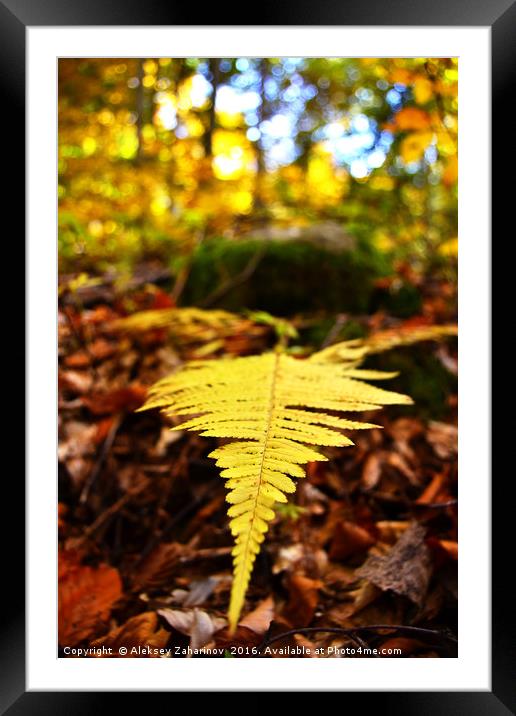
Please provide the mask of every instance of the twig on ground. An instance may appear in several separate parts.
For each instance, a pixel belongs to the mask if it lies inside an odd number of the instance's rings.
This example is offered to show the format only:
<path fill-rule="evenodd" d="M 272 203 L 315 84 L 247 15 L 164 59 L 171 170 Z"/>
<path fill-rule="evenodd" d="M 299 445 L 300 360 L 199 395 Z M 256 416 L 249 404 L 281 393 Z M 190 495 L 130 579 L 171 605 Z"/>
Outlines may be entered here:
<path fill-rule="evenodd" d="M 256 252 L 240 274 L 227 280 L 204 299 L 200 304 L 201 307 L 205 308 L 209 307 L 215 303 L 232 289 L 240 285 L 249 279 L 258 266 L 265 253 L 265 247 Z"/>
<path fill-rule="evenodd" d="M 183 267 L 179 271 L 174 284 L 171 294 L 171 298 L 175 305 L 177 305 L 179 299 L 184 290 L 190 274 L 194 257 L 194 253 L 205 238 L 205 232 L 200 230 L 197 234 L 194 246 L 192 249 L 190 254 Z"/>
<path fill-rule="evenodd" d="M 92 385 L 97 382 L 98 378 L 97 370 L 95 364 L 95 360 L 89 348 L 89 343 L 82 328 L 82 318 L 81 321 L 81 329 L 79 330 L 75 325 L 72 317 L 69 312 L 69 308 L 65 305 L 63 305 L 62 309 L 69 326 L 79 345 L 88 357 L 92 380 Z M 82 306 L 78 302 L 74 300 L 73 307 L 81 314 Z"/>
<path fill-rule="evenodd" d="M 347 321 L 349 317 L 348 314 L 341 313 L 336 316 L 336 319 L 332 327 L 326 336 L 320 347 L 321 350 L 327 347 L 333 343 L 337 337 L 340 331 Z"/>
<path fill-rule="evenodd" d="M 218 481 L 214 480 L 211 485 L 200 495 L 196 497 L 173 516 L 159 534 L 153 536 L 142 550 L 138 559 L 133 566 L 133 572 L 142 564 L 145 559 L 160 542 L 172 531 L 174 527 L 186 517 L 199 508 L 208 498 L 213 492 L 218 485 Z"/>
<path fill-rule="evenodd" d="M 328 627 L 310 627 L 294 629 L 278 634 L 272 637 L 266 634 L 265 638 L 258 647 L 258 653 L 273 643 L 290 636 L 297 634 L 310 634 L 320 632 L 331 633 L 349 637 L 351 639 L 356 639 L 359 632 L 377 632 L 381 630 L 385 630 L 396 631 L 417 636 L 443 639 L 455 644 L 457 643 L 457 639 L 452 634 L 442 631 L 411 626 L 382 624 L 374 625 L 356 626 L 352 628 Z"/>
<path fill-rule="evenodd" d="M 79 498 L 79 502 L 82 504 L 87 501 L 90 491 L 99 474 L 102 467 L 112 447 L 114 441 L 123 419 L 122 415 L 116 415 L 99 452 L 98 457 L 93 468 L 84 485 Z"/>
<path fill-rule="evenodd" d="M 98 530 L 105 522 L 109 518 L 118 512 L 130 499 L 138 494 L 148 487 L 147 482 L 142 482 L 141 484 L 127 491 L 124 495 L 102 512 L 96 520 L 84 530 L 83 535 L 77 540 L 76 545 L 82 543 Z"/>

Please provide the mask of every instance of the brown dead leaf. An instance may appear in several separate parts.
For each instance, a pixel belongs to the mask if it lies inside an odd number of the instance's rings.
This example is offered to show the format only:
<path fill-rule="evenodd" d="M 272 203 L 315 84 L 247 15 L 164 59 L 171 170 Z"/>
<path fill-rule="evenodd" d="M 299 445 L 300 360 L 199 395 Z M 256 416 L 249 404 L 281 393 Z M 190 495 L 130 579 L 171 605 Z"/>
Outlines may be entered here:
<path fill-rule="evenodd" d="M 91 343 L 85 348 L 79 350 L 65 358 L 64 362 L 67 367 L 76 369 L 85 368 L 91 365 L 92 361 L 98 361 L 103 360 L 113 355 L 118 351 L 118 347 L 114 344 L 102 338 L 98 338 Z"/>
<path fill-rule="evenodd" d="M 123 411 L 131 412 L 135 410 L 143 404 L 148 390 L 143 386 L 137 383 L 134 383 L 128 387 L 105 392 L 97 392 L 83 397 L 82 402 L 94 415 L 109 415 Z"/>
<path fill-rule="evenodd" d="M 399 418 L 389 425 L 389 432 L 398 445 L 404 445 L 423 432 L 423 425 L 419 419 L 406 417 L 404 418 Z"/>
<path fill-rule="evenodd" d="M 343 560 L 355 554 L 366 551 L 373 545 L 375 541 L 369 532 L 362 527 L 354 523 L 347 521 L 337 522 L 335 529 L 332 542 L 330 547 L 329 556 L 331 560 Z"/>
<path fill-rule="evenodd" d="M 59 643 L 63 646 L 73 646 L 86 639 L 91 639 L 104 629 L 114 605 L 122 595 L 122 585 L 118 570 L 102 563 L 97 568 L 81 565 L 77 552 L 59 551 L 59 579 L 58 590 L 59 600 L 58 609 Z"/>
<path fill-rule="evenodd" d="M 364 609 L 377 599 L 380 596 L 381 592 L 378 587 L 369 581 L 365 581 L 352 593 L 354 598 L 352 608 L 349 610 L 348 615 L 355 614 Z"/>
<path fill-rule="evenodd" d="M 164 457 L 166 454 L 169 446 L 175 443 L 183 437 L 184 433 L 181 431 L 172 430 L 168 427 L 163 427 L 161 430 L 159 439 L 153 449 L 148 451 L 150 455 L 158 457 Z"/>
<path fill-rule="evenodd" d="M 181 633 L 190 637 L 190 646 L 192 650 L 199 649 L 210 643 L 214 634 L 224 628 L 227 623 L 225 619 L 209 615 L 206 611 L 195 608 L 190 610 L 180 610 L 164 609 L 158 610 L 158 614 L 164 618 L 170 626 Z"/>
<path fill-rule="evenodd" d="M 102 419 L 96 423 L 96 428 L 95 441 L 98 445 L 105 440 L 108 436 L 114 424 L 114 418 L 110 417 Z"/>
<path fill-rule="evenodd" d="M 88 347 L 88 351 L 91 356 L 96 360 L 100 361 L 112 356 L 119 350 L 117 344 L 108 341 L 102 338 L 96 338 Z"/>
<path fill-rule="evenodd" d="M 274 616 L 274 601 L 271 595 L 269 596 L 258 605 L 255 609 L 240 620 L 239 625 L 247 628 L 260 635 L 264 634 L 267 630 Z"/>
<path fill-rule="evenodd" d="M 162 654 L 153 650 L 164 649 L 170 636 L 169 632 L 159 625 L 157 614 L 153 612 L 145 612 L 130 619 L 119 627 L 111 631 L 107 635 L 92 642 L 91 647 L 112 647 L 112 655 L 107 654 L 106 656 L 121 657 L 138 657 L 159 658 Z M 127 650 L 127 654 L 120 654 L 119 648 L 124 646 Z"/>
<path fill-rule="evenodd" d="M 381 477 L 382 463 L 381 456 L 376 452 L 372 452 L 366 459 L 363 466 L 361 479 L 364 486 L 367 490 L 373 489 L 378 483 Z"/>
<path fill-rule="evenodd" d="M 296 644 L 303 649 L 303 653 L 301 655 L 302 658 L 316 658 L 316 651 L 317 647 L 315 643 L 302 634 L 294 634 L 293 637 Z"/>
<path fill-rule="evenodd" d="M 79 488 L 83 483 L 85 479 L 91 472 L 93 461 L 89 459 L 85 459 L 80 457 L 73 457 L 65 461 L 66 468 L 72 482 L 76 488 Z"/>
<path fill-rule="evenodd" d="M 91 361 L 90 357 L 87 352 L 83 348 L 65 358 L 64 363 L 68 368 L 74 368 L 79 369 L 87 367 L 90 365 Z"/>
<path fill-rule="evenodd" d="M 154 589 L 165 585 L 169 582 L 174 571 L 179 563 L 179 559 L 187 554 L 188 549 L 185 545 L 174 542 L 169 543 L 162 543 L 157 546 L 138 568 L 137 573 L 134 579 L 134 587 L 136 590 L 147 589 Z"/>
<path fill-rule="evenodd" d="M 443 459 L 452 459 L 457 453 L 458 432 L 456 426 L 454 425 L 434 421 L 430 422 L 427 434 L 427 440 L 432 446 L 437 456 Z"/>
<path fill-rule="evenodd" d="M 59 443 L 58 452 L 58 458 L 60 462 L 65 462 L 72 458 L 83 457 L 89 455 L 93 455 L 96 449 L 97 425 L 84 423 L 77 421 L 68 421 L 63 432 L 64 434 Z"/>
<path fill-rule="evenodd" d="M 437 498 L 445 483 L 448 475 L 449 470 L 443 470 L 443 471 L 434 475 L 432 479 L 415 502 L 418 504 L 424 504 L 436 502 Z"/>
<path fill-rule="evenodd" d="M 409 527 L 410 523 L 406 521 L 399 521 L 386 520 L 382 521 L 376 522 L 375 527 L 378 533 L 379 541 L 390 544 L 394 544 L 408 527 Z"/>
<path fill-rule="evenodd" d="M 319 591 L 323 584 L 320 580 L 315 580 L 300 574 L 294 574 L 290 576 L 288 584 L 289 600 L 283 614 L 294 627 L 304 627 L 309 625 L 314 616 L 318 601 Z"/>
<path fill-rule="evenodd" d="M 440 546 L 447 554 L 450 557 L 455 561 L 459 560 L 458 559 L 458 543 L 455 541 L 441 539 L 437 541 Z"/>
<path fill-rule="evenodd" d="M 113 309 L 106 305 L 101 304 L 90 310 L 84 311 L 82 315 L 82 322 L 87 325 L 93 325 L 97 324 L 101 325 L 105 324 L 119 316 Z"/>
<path fill-rule="evenodd" d="M 76 394 L 82 395 L 86 393 L 91 389 L 93 381 L 92 375 L 90 373 L 76 370 L 60 370 L 58 376 L 58 381 L 59 387 L 67 389 Z"/>
<path fill-rule="evenodd" d="M 200 606 L 205 603 L 220 584 L 225 581 L 224 578 L 217 576 L 213 576 L 202 579 L 192 581 L 187 589 L 174 589 L 171 594 L 173 603 L 185 607 L 189 607 Z"/>
<path fill-rule="evenodd" d="M 417 473 L 412 468 L 401 454 L 394 452 L 389 452 L 387 460 L 388 464 L 393 467 L 406 477 L 409 482 L 414 485 L 419 485 L 419 479 Z"/>
<path fill-rule="evenodd" d="M 370 555 L 366 562 L 356 572 L 357 576 L 364 578 L 376 585 L 384 591 L 391 590 L 396 593 L 407 597 L 416 604 L 421 605 L 428 588 L 431 572 L 431 560 L 429 550 L 424 540 L 426 529 L 417 523 L 413 523 L 405 532 L 385 556 Z"/>
<path fill-rule="evenodd" d="M 272 568 L 273 574 L 278 574 L 283 571 L 292 571 L 296 565 L 300 564 L 304 560 L 305 552 L 301 543 L 295 543 L 295 544 L 280 548 L 278 555 Z"/>

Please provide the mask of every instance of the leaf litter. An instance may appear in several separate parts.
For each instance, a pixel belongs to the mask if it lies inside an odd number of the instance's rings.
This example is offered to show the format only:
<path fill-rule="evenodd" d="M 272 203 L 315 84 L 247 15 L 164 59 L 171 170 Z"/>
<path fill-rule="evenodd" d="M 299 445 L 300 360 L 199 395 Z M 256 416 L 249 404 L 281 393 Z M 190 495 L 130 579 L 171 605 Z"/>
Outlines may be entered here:
<path fill-rule="evenodd" d="M 231 560 L 222 482 L 207 455 L 216 445 L 215 440 L 172 432 L 164 416 L 132 412 L 144 401 L 148 386 L 194 355 L 203 344 L 203 333 L 179 346 L 171 343 L 166 333 L 119 337 L 106 327 L 121 314 L 117 306 L 101 304 L 73 315 L 73 321 L 88 324 L 89 346 L 79 346 L 66 318 L 59 316 L 59 380 L 60 429 L 59 460 L 59 641 L 62 655 L 65 646 L 164 650 L 171 657 L 176 648 L 242 648 L 246 658 L 279 656 L 264 651 L 269 639 L 286 632 L 292 633 L 277 643 L 304 648 L 303 657 L 331 657 L 330 645 L 398 645 L 404 656 L 420 658 L 454 656 L 454 645 L 445 635 L 456 631 L 457 497 L 457 434 L 453 400 L 448 421 L 426 421 L 418 417 L 382 417 L 384 429 L 361 435 L 350 452 L 327 448 L 329 463 L 309 464 L 305 494 L 272 523 L 269 541 L 259 558 L 237 632 L 230 639 L 225 618 L 231 582 Z M 247 344 L 245 329 L 235 343 L 230 335 L 212 346 L 218 355 L 228 340 L 238 356 L 270 348 L 272 331 L 253 332 Z M 324 629 L 356 630 L 351 637 L 325 634 Z M 406 634 L 401 627 L 419 629 L 422 633 Z M 393 631 L 375 628 L 394 624 Z M 425 630 L 443 636 L 430 638 Z"/>

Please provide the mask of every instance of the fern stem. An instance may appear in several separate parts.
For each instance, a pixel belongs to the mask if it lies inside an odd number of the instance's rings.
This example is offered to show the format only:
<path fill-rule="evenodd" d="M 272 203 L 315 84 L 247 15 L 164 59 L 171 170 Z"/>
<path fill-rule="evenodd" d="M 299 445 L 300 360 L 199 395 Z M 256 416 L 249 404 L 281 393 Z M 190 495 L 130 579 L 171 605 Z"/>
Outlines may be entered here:
<path fill-rule="evenodd" d="M 240 563 L 238 571 L 235 575 L 232 586 L 230 602 L 228 613 L 229 627 L 229 633 L 233 634 L 236 630 L 243 605 L 245 592 L 255 563 L 249 566 L 249 561 L 254 555 L 250 554 L 249 549 L 256 517 L 256 510 L 261 488 L 265 456 L 276 407 L 276 382 L 279 364 L 280 353 L 275 353 L 274 358 L 274 365 L 271 375 L 269 390 L 269 405 L 267 413 L 267 428 L 263 444 L 263 449 L 260 462 L 258 482 L 254 501 L 253 516 L 246 538 L 244 550 L 244 557 Z"/>

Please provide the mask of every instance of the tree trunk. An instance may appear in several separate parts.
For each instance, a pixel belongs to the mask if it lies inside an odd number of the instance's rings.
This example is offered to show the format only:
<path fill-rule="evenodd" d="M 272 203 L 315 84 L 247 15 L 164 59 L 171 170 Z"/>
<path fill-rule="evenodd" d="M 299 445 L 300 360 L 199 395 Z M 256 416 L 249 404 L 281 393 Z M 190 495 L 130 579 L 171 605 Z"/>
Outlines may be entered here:
<path fill-rule="evenodd" d="M 260 212 L 264 209 L 264 205 L 262 195 L 262 189 L 263 179 L 266 173 L 265 161 L 261 139 L 256 142 L 257 162 L 257 170 L 254 195 L 254 209 Z M 259 117 L 258 127 L 260 127 L 261 123 L 267 118 L 269 114 L 265 92 L 265 83 L 268 71 L 268 60 L 264 58 L 260 62 L 259 70 L 260 74 L 260 90 L 261 102 L 258 111 L 258 119 Z"/>
<path fill-rule="evenodd" d="M 215 108 L 216 102 L 216 97 L 218 86 L 220 82 L 220 60 L 217 58 L 209 58 L 209 68 L 212 78 L 211 82 L 213 90 L 210 106 L 208 112 L 208 123 L 207 128 L 203 136 L 203 142 L 205 154 L 205 157 L 212 157 L 213 153 L 213 133 L 215 128 L 216 120 Z"/>

